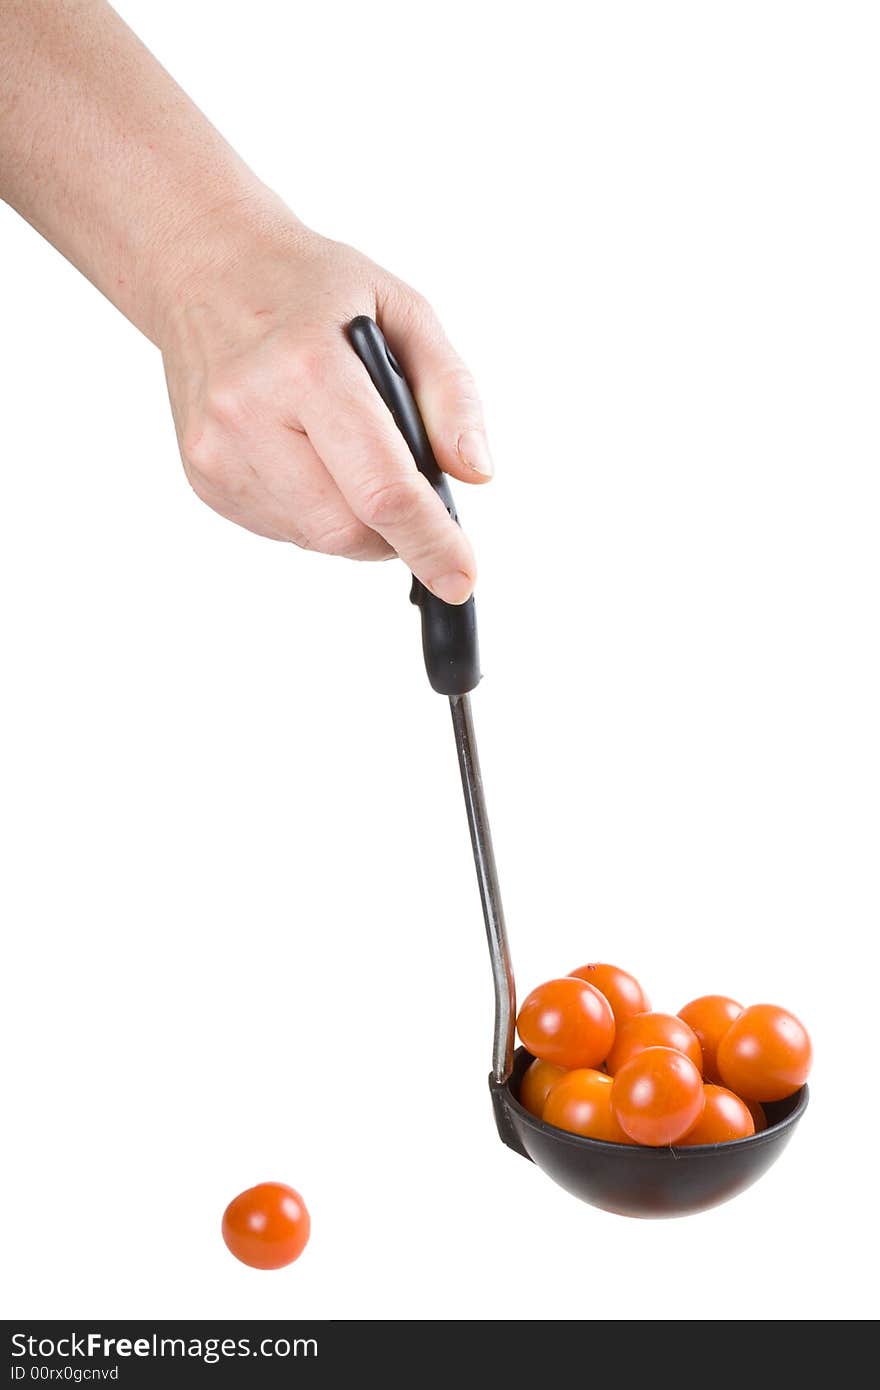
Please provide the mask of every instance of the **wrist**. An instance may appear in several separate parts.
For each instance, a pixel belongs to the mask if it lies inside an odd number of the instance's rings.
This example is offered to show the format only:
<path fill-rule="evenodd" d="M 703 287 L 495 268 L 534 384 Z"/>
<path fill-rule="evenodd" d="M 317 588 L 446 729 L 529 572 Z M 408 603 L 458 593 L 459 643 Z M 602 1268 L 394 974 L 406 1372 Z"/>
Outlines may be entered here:
<path fill-rule="evenodd" d="M 149 289 L 140 326 L 164 353 L 178 340 L 195 310 L 215 310 L 227 320 L 248 309 L 249 268 L 262 256 L 283 258 L 289 263 L 314 236 L 277 197 L 261 184 L 208 202 L 202 209 L 173 224 L 155 243 L 148 270 Z"/>

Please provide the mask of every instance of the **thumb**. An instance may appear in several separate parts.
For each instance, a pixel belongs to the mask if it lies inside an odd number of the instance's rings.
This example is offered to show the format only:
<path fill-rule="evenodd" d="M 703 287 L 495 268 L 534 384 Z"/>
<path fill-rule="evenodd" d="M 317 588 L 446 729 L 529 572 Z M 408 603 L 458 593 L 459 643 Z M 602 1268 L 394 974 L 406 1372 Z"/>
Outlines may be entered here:
<path fill-rule="evenodd" d="M 381 325 L 416 397 L 438 464 L 443 471 L 464 482 L 482 484 L 491 478 L 494 470 L 488 445 L 480 400 L 472 376 L 449 342 L 432 308 L 410 290 L 398 303 L 385 302 Z"/>

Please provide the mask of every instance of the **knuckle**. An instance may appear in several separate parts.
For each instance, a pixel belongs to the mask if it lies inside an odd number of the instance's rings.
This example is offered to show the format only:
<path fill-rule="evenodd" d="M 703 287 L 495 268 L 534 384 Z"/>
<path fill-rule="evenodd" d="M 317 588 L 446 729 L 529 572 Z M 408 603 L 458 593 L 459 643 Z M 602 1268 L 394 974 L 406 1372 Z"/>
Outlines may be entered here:
<path fill-rule="evenodd" d="M 224 445 L 223 438 L 215 432 L 206 430 L 196 437 L 184 443 L 181 452 L 185 472 L 196 494 L 213 506 L 218 496 L 223 496 L 226 504 L 237 507 L 247 505 L 251 496 L 252 485 L 251 474 L 240 466 L 234 455 Z"/>
<path fill-rule="evenodd" d="M 457 525 L 448 533 L 421 548 L 421 553 L 412 557 L 412 562 L 417 563 L 428 573 L 438 576 L 456 571 L 472 575 L 474 571 L 473 555 L 469 543 Z"/>
<path fill-rule="evenodd" d="M 371 533 L 366 526 L 353 518 L 314 531 L 309 535 L 308 548 L 320 553 L 355 559 L 361 555 L 370 547 Z"/>
<path fill-rule="evenodd" d="M 181 443 L 181 454 L 187 473 L 199 477 L 209 479 L 220 471 L 220 451 L 215 437 L 210 429 L 202 428 L 183 436 Z"/>
<path fill-rule="evenodd" d="M 253 407 L 246 387 L 238 383 L 221 382 L 210 386 L 206 395 L 205 407 L 208 418 L 223 428 L 232 431 L 238 431 L 247 425 L 253 413 Z"/>
<path fill-rule="evenodd" d="M 285 518 L 279 529 L 279 533 L 284 539 L 298 548 L 305 550 L 317 550 L 320 548 L 313 544 L 307 529 L 303 528 L 296 520 Z"/>
<path fill-rule="evenodd" d="M 437 324 L 436 316 L 433 308 L 428 299 L 421 293 L 411 287 L 407 286 L 407 309 L 412 320 L 423 325 L 433 325 Z"/>
<path fill-rule="evenodd" d="M 482 409 L 479 394 L 473 377 L 468 369 L 460 359 L 452 360 L 440 377 L 445 396 L 454 400 L 459 411 L 477 417 L 481 415 Z"/>
<path fill-rule="evenodd" d="M 409 477 L 368 481 L 362 486 L 356 509 L 360 518 L 371 528 L 378 529 L 400 525 L 409 519 L 418 504 L 420 491 L 416 475 Z"/>
<path fill-rule="evenodd" d="M 307 391 L 319 385 L 325 376 L 325 357 L 323 351 L 315 344 L 304 344 L 296 347 L 291 353 L 287 368 L 287 374 L 292 381 L 302 389 Z"/>
<path fill-rule="evenodd" d="M 437 323 L 435 312 L 429 300 L 420 292 L 406 282 L 396 279 L 393 284 L 393 299 L 396 316 L 409 325 L 433 325 Z"/>

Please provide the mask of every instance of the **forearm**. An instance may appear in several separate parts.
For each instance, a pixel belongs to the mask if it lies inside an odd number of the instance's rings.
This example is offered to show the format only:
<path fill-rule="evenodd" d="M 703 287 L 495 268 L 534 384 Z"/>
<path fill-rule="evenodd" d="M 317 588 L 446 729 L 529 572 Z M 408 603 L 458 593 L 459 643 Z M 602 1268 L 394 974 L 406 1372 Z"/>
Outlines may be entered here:
<path fill-rule="evenodd" d="M 86 275 L 124 314 L 154 341 L 160 342 L 164 323 L 188 283 L 205 264 L 234 256 L 242 241 L 237 229 L 245 219 L 257 233 L 283 225 L 288 238 L 296 224 L 104 0 L 0 0 L 0 195 Z"/>

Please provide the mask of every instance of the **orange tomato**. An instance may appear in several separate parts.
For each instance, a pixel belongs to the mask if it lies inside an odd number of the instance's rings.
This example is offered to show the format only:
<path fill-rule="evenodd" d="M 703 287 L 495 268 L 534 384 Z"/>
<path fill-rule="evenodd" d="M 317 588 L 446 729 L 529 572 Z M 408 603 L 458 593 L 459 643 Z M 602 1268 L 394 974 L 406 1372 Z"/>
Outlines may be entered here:
<path fill-rule="evenodd" d="M 544 1122 L 578 1135 L 610 1142 L 626 1143 L 630 1141 L 617 1122 L 611 1110 L 612 1078 L 594 1069 L 576 1069 L 566 1073 L 552 1088 L 545 1103 L 543 1115 Z"/>
<path fill-rule="evenodd" d="M 745 1102 L 725 1088 L 708 1083 L 704 1088 L 704 1110 L 696 1124 L 676 1143 L 680 1146 L 686 1146 L 722 1143 L 751 1136 L 755 1133 L 754 1120 Z"/>
<path fill-rule="evenodd" d="M 812 1061 L 812 1050 L 808 1032 L 795 1016 L 774 1005 L 758 1004 L 745 1009 L 733 1022 L 718 1045 L 717 1064 L 723 1083 L 743 1099 L 764 1102 L 784 1099 L 799 1089 L 807 1079 Z"/>
<path fill-rule="evenodd" d="M 654 1046 L 640 1051 L 622 1066 L 613 1079 L 611 1098 L 612 1113 L 626 1134 L 638 1144 L 656 1147 L 674 1144 L 697 1123 L 705 1103 L 703 1084 L 699 1069 L 687 1055 L 671 1048 Z"/>
<path fill-rule="evenodd" d="M 679 1010 L 678 1017 L 688 1025 L 697 1037 L 702 1050 L 702 1069 L 705 1080 L 716 1084 L 720 1082 L 720 1076 L 717 1070 L 717 1047 L 722 1037 L 736 1017 L 743 1012 L 743 1006 L 730 998 L 719 995 L 708 995 L 697 998 Z"/>
<path fill-rule="evenodd" d="M 743 1102 L 751 1114 L 754 1124 L 755 1133 L 759 1133 L 768 1128 L 768 1123 L 766 1115 L 763 1108 L 759 1102 L 744 1100 Z"/>
<path fill-rule="evenodd" d="M 565 1069 L 536 1058 L 530 1065 L 524 1074 L 520 1085 L 519 1100 L 525 1109 L 538 1118 L 542 1118 L 545 1101 L 550 1090 L 566 1073 Z"/>
<path fill-rule="evenodd" d="M 570 972 L 573 977 L 580 978 L 597 988 L 608 1000 L 618 1027 L 633 1015 L 650 1010 L 650 1003 L 642 987 L 634 977 L 618 967 L 605 963 L 591 963 Z"/>
<path fill-rule="evenodd" d="M 261 1184 L 243 1192 L 230 1203 L 223 1216 L 222 1236 L 230 1252 L 243 1263 L 252 1267 L 266 1270 L 282 1268 L 298 1258 L 308 1242 L 310 1231 L 310 1217 L 302 1198 L 293 1188 L 281 1183 L 271 1182 Z"/>
<path fill-rule="evenodd" d="M 569 976 L 552 980 L 536 988 L 526 999 L 519 1013 L 517 1027 L 521 1041 L 532 1056 L 566 1069 L 600 1066 L 614 1042 L 615 1026 L 611 1006 L 600 992 L 584 981 Z"/>
<path fill-rule="evenodd" d="M 686 1055 L 699 1071 L 702 1063 L 702 1054 L 699 1041 L 690 1027 L 678 1017 L 660 1012 L 648 1012 L 633 1016 L 618 1028 L 614 1044 L 606 1059 L 606 1069 L 613 1076 L 630 1060 L 640 1052 L 648 1048 L 660 1047 L 674 1049 Z"/>

